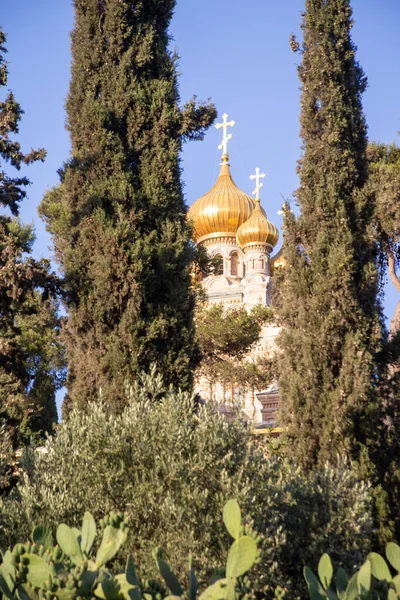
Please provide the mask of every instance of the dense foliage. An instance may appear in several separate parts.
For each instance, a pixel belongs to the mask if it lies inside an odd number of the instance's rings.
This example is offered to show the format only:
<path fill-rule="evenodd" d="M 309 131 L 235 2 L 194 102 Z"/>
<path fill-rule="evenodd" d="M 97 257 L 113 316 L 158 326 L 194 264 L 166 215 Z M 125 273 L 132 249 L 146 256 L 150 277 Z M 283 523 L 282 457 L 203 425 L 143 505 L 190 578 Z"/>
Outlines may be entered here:
<path fill-rule="evenodd" d="M 393 144 L 389 146 L 384 144 L 370 143 L 367 150 L 369 165 L 369 187 L 374 198 L 374 233 L 379 253 L 379 262 L 382 285 L 386 282 L 388 273 L 396 290 L 400 293 L 400 280 L 398 271 L 400 264 L 400 148 Z M 400 536 L 400 444 L 400 415 L 399 408 L 400 386 L 400 302 L 398 302 L 391 324 L 388 339 L 382 348 L 382 361 L 386 368 L 385 376 L 380 385 L 385 407 L 385 421 L 387 425 L 386 447 L 378 462 L 381 480 L 388 496 L 392 519 L 396 529 L 396 536 Z"/>
<path fill-rule="evenodd" d="M 126 512 L 134 532 L 129 534 L 127 546 L 140 566 L 142 575 L 152 571 L 152 550 L 160 545 L 180 578 L 186 578 L 188 554 L 192 552 L 199 579 L 204 583 L 214 567 L 224 560 L 227 539 L 219 519 L 225 502 L 232 497 L 237 498 L 243 510 L 245 520 L 263 535 L 261 564 L 257 566 L 255 582 L 258 590 L 272 590 L 283 581 L 293 595 L 305 589 L 301 571 L 303 563 L 312 565 L 326 548 L 340 560 L 356 568 L 361 553 L 368 550 L 373 536 L 370 493 L 367 485 L 360 482 L 350 466 L 343 464 L 336 470 L 326 465 L 307 478 L 288 461 L 266 447 L 257 449 L 244 425 L 236 423 L 230 426 L 208 405 L 198 407 L 189 394 L 165 390 L 158 375 L 143 376 L 143 386 L 134 385 L 128 392 L 127 407 L 116 417 L 103 402 L 90 405 L 90 415 L 73 408 L 67 421 L 58 426 L 56 435 L 45 443 L 45 453 L 35 453 L 25 459 L 25 479 L 14 494 L 0 505 L 0 548 L 29 536 L 33 523 L 43 522 L 54 528 L 61 521 L 78 526 L 86 509 L 98 519 L 111 510 Z"/>
<path fill-rule="evenodd" d="M 70 527 L 62 522 L 57 528 L 55 545 L 51 530 L 40 524 L 33 529 L 30 542 L 15 545 L 13 549 L 4 553 L 0 571 L 0 600 L 26 599 L 35 600 L 39 598 L 66 600 L 99 598 L 103 600 L 161 600 L 166 597 L 175 598 L 188 597 L 192 600 L 205 600 L 217 597 L 221 600 L 236 600 L 253 598 L 252 587 L 246 574 L 259 559 L 258 543 L 260 539 L 254 531 L 242 522 L 240 509 L 236 500 L 230 499 L 224 507 L 223 514 L 226 529 L 234 540 L 228 554 L 225 568 L 216 568 L 207 588 L 200 595 L 196 575 L 189 556 L 187 594 L 185 594 L 177 577 L 163 557 L 160 549 L 155 550 L 153 555 L 158 573 L 158 579 L 138 578 L 132 555 L 128 555 L 124 572 L 120 573 L 106 564 L 112 560 L 126 540 L 129 524 L 126 515 L 113 513 L 101 520 L 101 541 L 96 553 L 94 544 L 98 533 L 93 516 L 86 512 L 80 529 Z"/>
<path fill-rule="evenodd" d="M 190 236 L 180 178 L 180 152 L 183 139 L 199 139 L 215 117 L 215 107 L 199 105 L 193 100 L 180 109 L 177 87 L 176 58 L 169 49 L 168 29 L 176 0 L 157 2 L 123 0 L 75 0 L 75 26 L 72 35 L 72 75 L 67 103 L 67 125 L 71 139 L 71 157 L 61 171 L 61 184 L 45 196 L 40 209 L 53 238 L 57 258 L 65 280 L 66 303 L 69 319 L 64 332 L 69 366 L 67 386 L 69 401 L 83 407 L 101 391 L 116 411 L 121 409 L 124 385 L 153 362 L 158 364 L 168 382 L 187 388 L 191 381 L 191 370 L 196 358 L 193 321 L 193 299 L 189 289 L 193 250 L 188 242 Z"/>
<path fill-rule="evenodd" d="M 386 560 L 379 554 L 375 552 L 369 553 L 365 561 L 357 571 L 350 577 L 341 566 L 335 574 L 331 560 L 328 554 L 324 554 L 321 558 L 318 565 L 318 578 L 309 567 L 304 567 L 304 576 L 307 583 L 309 594 L 311 600 L 367 600 L 395 600 L 400 598 L 400 548 L 395 542 L 390 542 L 386 545 L 385 552 Z"/>
<path fill-rule="evenodd" d="M 376 235 L 380 250 L 381 265 L 384 273 L 386 267 L 393 284 L 398 293 L 400 293 L 400 276 L 399 272 L 400 264 L 400 148 L 394 144 L 390 145 L 371 143 L 368 147 L 367 152 L 369 163 L 369 181 L 375 197 L 375 213 Z M 391 336 L 392 340 L 396 335 L 400 336 L 400 302 L 399 300 L 391 325 Z M 397 350 L 397 359 L 400 355 L 400 340 L 396 340 L 399 346 Z"/>
<path fill-rule="evenodd" d="M 15 485 L 18 479 L 16 471 L 16 459 L 10 433 L 6 424 L 5 420 L 0 426 L 0 493 L 3 493 L 11 487 Z"/>
<path fill-rule="evenodd" d="M 54 296 L 59 286 L 47 262 L 31 259 L 32 231 L 16 219 L 28 179 L 10 177 L 0 170 L 0 201 L 8 212 L 0 217 L 1 316 L 0 349 L 0 490 L 10 488 L 17 468 L 23 473 L 20 485 L 0 501 L 0 548 L 29 538 L 33 524 L 46 523 L 33 531 L 34 544 L 18 544 L 1 558 L 0 598 L 81 598 L 162 600 L 167 594 L 184 595 L 178 579 L 188 586 L 188 598 L 196 598 L 193 567 L 186 568 L 190 554 L 203 587 L 216 566 L 224 562 L 230 540 L 219 519 L 224 506 L 227 529 L 234 538 L 225 573 L 220 570 L 202 599 L 271 597 L 281 585 L 289 599 L 304 597 L 303 564 L 316 568 L 319 554 L 327 550 L 337 564 L 353 572 L 377 540 L 376 511 L 385 515 L 386 499 L 381 488 L 370 489 L 366 475 L 386 486 L 393 510 L 400 491 L 398 408 L 396 402 L 399 360 L 398 324 L 395 318 L 390 342 L 384 345 L 378 300 L 378 266 L 387 267 L 396 286 L 399 281 L 399 148 L 374 145 L 367 150 L 361 96 L 366 83 L 350 37 L 351 15 L 349 0 L 307 0 L 303 23 L 301 124 L 304 146 L 297 199 L 302 212 L 298 218 L 285 206 L 285 270 L 280 270 L 276 304 L 283 328 L 279 361 L 285 440 L 276 444 L 256 440 L 240 421 L 228 426 L 212 407 L 190 396 L 191 370 L 201 357 L 197 374 L 210 380 L 263 388 L 271 373 L 271 364 L 245 360 L 271 316 L 267 308 L 226 310 L 222 305 L 198 309 L 196 340 L 192 321 L 194 294 L 189 285 L 190 265 L 196 251 L 191 247 L 180 180 L 179 154 L 183 139 L 198 139 L 215 116 L 214 108 L 190 103 L 180 110 L 174 56 L 168 51 L 168 27 L 176 1 L 74 0 L 76 20 L 72 36 L 73 68 L 67 107 L 73 154 L 60 172 L 62 183 L 47 194 L 41 206 L 64 277 L 64 291 L 69 318 L 64 330 L 69 359 L 69 409 L 63 422 L 39 451 L 28 450 L 17 467 L 15 447 L 50 428 L 55 418 L 54 391 L 62 382 L 63 353 L 57 337 L 59 327 Z M 381 581 L 393 599 L 400 588 L 387 567 L 372 554 L 344 592 L 347 582 L 332 579 L 333 567 L 326 555 L 318 569 L 320 580 L 305 570 L 311 598 L 374 597 Z M 0 157 L 16 168 L 45 157 L 42 150 L 25 155 L 9 135 L 17 132 L 21 111 L 11 93 L 0 106 Z M 219 268 L 198 251 L 193 279 Z M 131 557 L 124 572 L 114 576 L 121 564 L 123 541 L 141 568 L 137 576 Z M 256 544 L 252 528 L 242 528 L 233 498 L 240 500 L 246 523 L 261 533 Z M 257 559 L 251 588 L 237 565 L 242 561 L 250 568 Z M 86 510 L 104 522 L 96 556 L 94 518 Z M 392 545 L 389 563 L 400 572 L 400 550 Z M 155 561 L 165 582 L 148 582 Z M 169 388 L 153 368 L 148 376 L 138 373 L 156 362 Z M 6 85 L 7 67 L 0 55 L 0 85 Z M 4 53 L 4 35 L 0 32 L 0 51 Z M 103 567 L 112 558 L 113 571 Z M 163 557 L 177 570 L 176 578 Z M 61 549 L 54 547 L 51 529 Z M 160 545 L 166 554 L 152 553 Z"/>
<path fill-rule="evenodd" d="M 378 356 L 382 346 L 382 322 L 378 297 L 377 255 L 373 232 L 374 204 L 367 182 L 368 172 L 366 126 L 362 110 L 361 97 L 366 85 L 366 79 L 355 57 L 355 47 L 351 39 L 352 13 L 349 0 L 307 0 L 302 24 L 303 42 L 301 46 L 292 38 L 293 49 L 301 51 L 302 57 L 299 73 L 302 88 L 301 105 L 301 134 L 303 141 L 303 154 L 299 164 L 300 184 L 295 196 L 302 214 L 297 218 L 286 205 L 284 251 L 287 266 L 276 302 L 283 329 L 280 339 L 279 369 L 283 411 L 282 420 L 288 428 L 289 449 L 306 469 L 327 459 L 335 461 L 338 451 L 360 460 L 369 473 L 371 457 L 375 463 L 384 437 L 381 403 L 377 389 L 379 378 Z"/>
<path fill-rule="evenodd" d="M 201 378 L 206 382 L 209 389 L 207 399 L 213 399 L 213 387 L 214 381 L 230 390 L 233 385 L 240 384 L 242 389 L 263 389 L 272 382 L 273 361 L 271 356 L 264 356 L 251 360 L 246 356 L 259 342 L 263 326 L 272 321 L 272 311 L 267 307 L 260 305 L 255 307 L 249 313 L 244 306 L 225 307 L 221 304 L 215 304 L 210 307 L 200 303 L 195 318 L 197 340 L 201 356 L 200 363 L 196 371 L 196 378 Z"/>
<path fill-rule="evenodd" d="M 252 579 L 254 575 L 253 566 L 261 561 L 261 553 L 259 547 L 262 538 L 250 527 L 243 522 L 240 509 L 236 500 L 232 499 L 225 504 L 223 511 L 224 524 L 233 541 L 229 550 L 224 568 L 215 568 L 206 588 L 201 594 L 191 555 L 188 561 L 187 578 L 183 586 L 165 559 L 161 549 L 155 550 L 153 554 L 157 579 L 139 576 L 132 554 L 128 555 L 124 571 L 117 573 L 116 565 L 109 565 L 126 541 L 130 523 L 126 514 L 112 512 L 100 521 L 100 536 L 93 516 L 85 511 L 81 528 L 71 527 L 63 523 L 57 526 L 55 544 L 51 529 L 44 525 L 38 525 L 33 528 L 30 541 L 19 543 L 3 553 L 0 568 L 0 599 L 19 600 L 23 597 L 28 600 L 47 599 L 71 600 L 89 598 L 105 600 L 162 600 L 166 598 L 201 600 L 247 600 L 266 596 L 256 592 Z M 311 600 L 363 600 L 388 599 L 395 600 L 400 597 L 400 547 L 391 541 L 384 549 L 387 561 L 377 552 L 370 552 L 361 567 L 350 578 L 341 565 L 336 572 L 328 554 L 323 554 L 318 564 L 318 576 L 306 565 L 303 571 Z M 277 586 L 273 597 L 280 599 L 288 596 L 288 588 Z M 246 574 L 251 570 L 251 580 Z"/>
<path fill-rule="evenodd" d="M 61 386 L 63 378 L 63 352 L 57 337 L 59 325 L 55 295 L 57 291 L 57 280 L 51 272 L 49 260 L 34 260 L 31 256 L 34 235 L 31 227 L 22 225 L 18 218 L 20 202 L 26 197 L 26 187 L 31 182 L 24 176 L 18 175 L 13 177 L 5 167 L 6 163 L 16 170 L 37 160 L 44 160 L 45 150 L 35 150 L 24 154 L 14 136 L 18 131 L 22 111 L 12 92 L 8 92 L 4 100 L 0 102 L 0 203 L 3 209 L 0 219 L 0 426 L 4 435 L 2 446 L 9 444 L 14 450 L 34 436 L 50 430 L 57 417 L 55 402 L 55 391 Z M 0 89 L 7 86 L 7 63 L 5 59 L 5 35 L 0 29 Z M 0 478 L 0 490 L 8 485 L 2 467 Z M 2 448 L 0 460 L 4 461 L 7 451 Z"/>

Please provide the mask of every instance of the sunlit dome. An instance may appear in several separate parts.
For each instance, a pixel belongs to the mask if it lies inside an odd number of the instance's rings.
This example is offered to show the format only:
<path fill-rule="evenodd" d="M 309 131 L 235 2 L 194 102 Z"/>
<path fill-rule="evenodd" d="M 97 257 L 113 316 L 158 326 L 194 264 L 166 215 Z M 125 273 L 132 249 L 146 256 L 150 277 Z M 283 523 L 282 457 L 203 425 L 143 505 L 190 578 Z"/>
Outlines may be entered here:
<path fill-rule="evenodd" d="M 273 275 L 276 269 L 285 269 L 287 264 L 285 257 L 283 255 L 283 248 L 281 248 L 271 259 L 271 266 L 270 264 L 271 271 L 271 275 Z"/>
<path fill-rule="evenodd" d="M 265 213 L 261 207 L 259 198 L 255 200 L 255 208 L 249 219 L 238 228 L 236 239 L 241 248 L 251 245 L 268 245 L 273 247 L 277 244 L 279 237 L 279 233 L 277 227 L 267 219 Z"/>
<path fill-rule="evenodd" d="M 244 222 L 248 220 L 255 208 L 255 201 L 236 186 L 230 174 L 229 159 L 228 154 L 223 154 L 219 177 L 210 191 L 196 201 L 189 209 L 188 218 L 193 222 L 193 239 L 198 243 L 214 237 L 235 237 L 237 230 Z"/>

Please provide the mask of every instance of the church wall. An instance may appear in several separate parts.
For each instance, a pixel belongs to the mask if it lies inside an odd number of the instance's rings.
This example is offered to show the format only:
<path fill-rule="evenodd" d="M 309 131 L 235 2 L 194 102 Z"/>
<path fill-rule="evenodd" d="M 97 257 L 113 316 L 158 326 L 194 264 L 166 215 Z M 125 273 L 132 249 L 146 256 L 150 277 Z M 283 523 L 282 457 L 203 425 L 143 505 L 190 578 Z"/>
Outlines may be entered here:
<path fill-rule="evenodd" d="M 222 151 L 219 176 L 211 189 L 190 206 L 188 217 L 193 226 L 194 240 L 205 247 L 210 257 L 221 257 L 222 269 L 206 278 L 202 282 L 209 304 L 222 303 L 228 311 L 230 307 L 243 306 L 248 310 L 259 304 L 268 306 L 270 302 L 271 272 L 271 260 L 270 255 L 279 238 L 279 234 L 275 225 L 269 221 L 261 204 L 259 193 L 263 185 L 261 181 L 265 176 L 257 166 L 254 174 L 250 175 L 250 179 L 255 181 L 254 199 L 237 187 L 231 176 L 227 146 L 232 136 L 227 130 L 235 125 L 225 112 L 222 123 L 217 123 L 216 128 L 222 129 L 223 139 L 219 147 Z M 276 396 L 271 400 L 271 390 L 244 390 L 239 382 L 211 382 L 201 377 L 196 383 L 196 390 L 203 399 L 215 401 L 228 419 L 232 418 L 235 407 L 240 407 L 244 418 L 258 424 L 266 414 L 270 420 L 275 405 Z M 262 328 L 260 342 L 245 359 L 251 361 L 274 352 L 278 328 L 269 325 Z"/>

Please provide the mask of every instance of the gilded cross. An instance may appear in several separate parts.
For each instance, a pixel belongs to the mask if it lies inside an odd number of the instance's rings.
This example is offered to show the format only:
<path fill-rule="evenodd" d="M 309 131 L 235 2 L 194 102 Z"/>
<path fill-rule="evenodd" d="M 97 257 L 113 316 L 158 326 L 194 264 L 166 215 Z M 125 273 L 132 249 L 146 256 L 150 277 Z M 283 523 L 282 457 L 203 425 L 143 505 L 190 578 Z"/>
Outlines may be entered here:
<path fill-rule="evenodd" d="M 221 123 L 217 123 L 214 128 L 218 129 L 223 128 L 223 138 L 221 143 L 218 147 L 218 149 L 222 149 L 223 153 L 223 155 L 228 153 L 227 152 L 227 147 L 228 141 L 232 138 L 232 134 L 227 134 L 227 131 L 228 127 L 232 127 L 235 125 L 235 121 L 232 120 L 228 122 L 228 115 L 229 114 L 225 113 L 222 115 L 223 122 Z"/>
<path fill-rule="evenodd" d="M 260 182 L 260 179 L 265 177 L 267 175 L 264 173 L 260 173 L 260 169 L 258 167 L 255 169 L 256 173 L 252 175 L 249 176 L 251 180 L 255 179 L 256 181 L 256 186 L 252 194 L 256 196 L 254 200 L 258 200 L 260 199 L 259 194 L 260 189 L 263 187 L 263 183 Z"/>

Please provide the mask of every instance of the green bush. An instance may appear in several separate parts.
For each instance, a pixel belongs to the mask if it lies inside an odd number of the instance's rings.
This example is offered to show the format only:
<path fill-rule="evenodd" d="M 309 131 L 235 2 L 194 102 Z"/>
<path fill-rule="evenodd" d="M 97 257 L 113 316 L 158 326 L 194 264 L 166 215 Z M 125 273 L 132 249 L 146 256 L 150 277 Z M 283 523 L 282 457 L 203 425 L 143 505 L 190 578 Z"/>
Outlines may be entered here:
<path fill-rule="evenodd" d="M 70 600 L 92 598 L 103 600 L 161 600 L 167 596 L 177 600 L 183 596 L 196 600 L 198 593 L 198 582 L 189 558 L 188 589 L 185 595 L 179 580 L 163 558 L 161 550 L 154 552 L 153 556 L 162 580 L 140 580 L 137 576 L 132 554 L 128 556 L 124 572 L 117 574 L 105 566 L 117 553 L 126 540 L 128 531 L 126 515 L 113 513 L 101 521 L 102 535 L 98 550 L 94 553 L 94 545 L 97 535 L 95 522 L 92 515 L 86 511 L 80 530 L 61 523 L 57 528 L 56 545 L 49 529 L 44 526 L 36 526 L 32 533 L 32 543 L 20 544 L 3 553 L 0 569 L 0 599 L 17 600 Z M 208 586 L 198 600 L 235 600 L 252 597 L 252 589 L 246 574 L 259 559 L 258 538 L 255 533 L 242 525 L 240 509 L 236 500 L 229 500 L 224 508 L 224 524 L 234 540 L 229 551 L 225 569 L 216 570 Z"/>
<path fill-rule="evenodd" d="M 65 522 L 78 526 L 86 509 L 98 520 L 111 511 L 128 513 L 131 526 L 126 546 L 145 573 L 151 570 L 153 548 L 161 546 L 183 582 L 187 576 L 187 555 L 192 554 L 200 583 L 204 583 L 216 565 L 223 562 L 229 540 L 220 521 L 221 510 L 229 498 L 237 498 L 247 522 L 263 534 L 262 559 L 255 572 L 255 588 L 268 594 L 284 583 L 291 598 L 306 593 L 301 569 L 304 564 L 314 565 L 325 548 L 347 564 L 357 566 L 361 554 L 367 551 L 372 528 L 371 505 L 368 487 L 357 480 L 349 465 L 342 465 L 337 471 L 327 467 L 307 478 L 274 451 L 264 452 L 255 445 L 244 425 L 235 423 L 229 427 L 210 405 L 197 406 L 189 395 L 164 389 L 161 378 L 152 373 L 128 391 L 129 401 L 126 409 L 118 416 L 109 412 L 104 403 L 93 404 L 87 414 L 74 410 L 45 446 L 47 453 L 28 456 L 22 483 L 10 497 L 0 502 L 0 548 L 29 537 L 32 523 L 44 522 L 55 530 L 58 523 Z"/>
<path fill-rule="evenodd" d="M 0 496 L 8 492 L 17 478 L 16 472 L 16 464 L 15 455 L 10 435 L 8 431 L 5 422 L 0 421 Z"/>
<path fill-rule="evenodd" d="M 327 550 L 335 559 L 338 565 L 344 565 L 352 571 L 361 564 L 363 557 L 371 548 L 375 535 L 372 513 L 372 502 L 369 485 L 359 480 L 356 473 L 346 461 L 338 461 L 338 466 L 334 468 L 327 464 L 321 467 L 307 477 L 302 476 L 299 468 L 283 460 L 272 457 L 268 462 L 269 474 L 262 478 L 260 488 L 256 490 L 256 499 L 251 511 L 253 527 L 263 535 L 262 550 L 263 561 L 256 569 L 255 578 L 261 588 L 272 591 L 271 586 L 284 585 L 288 588 L 288 597 L 304 597 L 305 591 L 302 570 L 305 564 L 316 565 L 322 553 Z"/>
<path fill-rule="evenodd" d="M 190 395 L 165 391 L 161 378 L 153 373 L 144 377 L 143 386 L 136 386 L 126 392 L 132 400 L 120 415 L 111 414 L 103 403 L 93 404 L 87 414 L 72 410 L 67 421 L 59 426 L 56 435 L 45 443 L 46 453 L 30 456 L 25 477 L 16 497 L 3 504 L 3 532 L 0 536 L 0 547 L 29 536 L 31 523 L 44 522 L 54 529 L 59 522 L 67 522 L 77 526 L 84 511 L 89 510 L 97 520 L 112 510 L 128 513 L 134 533 L 128 536 L 128 547 L 146 573 L 153 563 L 152 552 L 154 547 L 162 546 L 180 576 L 187 573 L 187 556 L 192 552 L 203 578 L 211 565 L 220 564 L 228 539 L 219 519 L 225 501 L 234 496 L 241 502 L 248 490 L 256 456 L 249 441 L 246 429 L 238 423 L 230 427 L 207 406 L 196 407 Z"/>
<path fill-rule="evenodd" d="M 309 595 L 312 600 L 398 600 L 400 596 L 400 546 L 390 541 L 386 546 L 385 554 L 387 561 L 379 554 L 375 552 L 369 553 L 366 560 L 350 579 L 345 570 L 339 567 L 335 575 L 334 570 L 329 554 L 324 554 L 321 558 L 318 565 L 318 578 L 309 567 L 304 567 L 304 577 L 308 587 Z"/>

